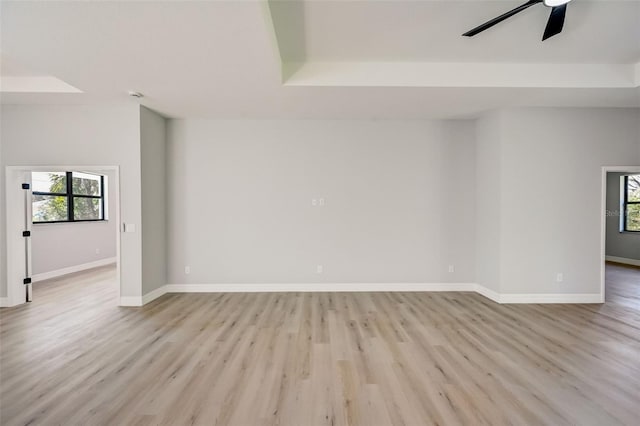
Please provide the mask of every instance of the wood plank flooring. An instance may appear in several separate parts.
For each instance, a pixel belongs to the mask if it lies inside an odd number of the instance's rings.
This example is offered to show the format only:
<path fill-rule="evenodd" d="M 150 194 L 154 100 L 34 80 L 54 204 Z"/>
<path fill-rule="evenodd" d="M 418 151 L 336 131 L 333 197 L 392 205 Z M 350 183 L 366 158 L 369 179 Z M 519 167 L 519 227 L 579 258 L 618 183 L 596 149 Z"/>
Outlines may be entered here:
<path fill-rule="evenodd" d="M 602 305 L 500 305 L 473 293 L 322 293 L 168 294 L 141 308 L 117 308 L 113 268 L 105 268 L 35 285 L 33 304 L 0 310 L 0 421 L 1 425 L 356 425 L 505 425 L 638 425 L 640 421 L 640 269 L 608 265 L 608 302 Z"/>

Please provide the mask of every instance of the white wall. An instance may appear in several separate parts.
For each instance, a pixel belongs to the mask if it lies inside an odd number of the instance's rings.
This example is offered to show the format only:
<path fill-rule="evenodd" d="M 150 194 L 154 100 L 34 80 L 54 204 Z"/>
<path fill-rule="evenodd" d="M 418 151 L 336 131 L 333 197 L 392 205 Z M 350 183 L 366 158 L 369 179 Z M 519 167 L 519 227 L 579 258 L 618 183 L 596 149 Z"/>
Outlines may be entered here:
<path fill-rule="evenodd" d="M 103 222 L 88 222 L 37 224 L 32 225 L 32 275 L 41 274 L 116 257 L 116 234 L 118 227 L 116 220 L 116 209 L 115 172 L 111 171 L 92 171 L 92 173 L 104 174 L 107 188 L 106 194 L 108 220 Z"/>
<path fill-rule="evenodd" d="M 501 230 L 502 168 L 502 152 L 501 123 L 499 114 L 492 113 L 484 116 L 476 122 L 476 135 L 477 143 L 475 192 L 476 200 L 476 217 L 475 226 L 477 234 L 476 245 L 476 283 L 496 292 L 500 292 L 501 272 Z"/>
<path fill-rule="evenodd" d="M 279 121 L 234 121 L 170 120 L 168 126 L 169 254 L 169 283 L 202 283 L 417 282 L 428 283 L 473 282 L 475 273 L 474 179 L 475 175 L 474 127 L 472 122 Z M 312 207 L 311 198 L 325 198 L 324 207 Z M 318 264 L 324 265 L 324 274 L 315 273 Z M 448 273 L 448 264 L 455 264 L 456 272 Z M 192 267 L 190 276 L 183 273 L 186 265 Z"/>
<path fill-rule="evenodd" d="M 42 105 L 36 106 L 2 105 L 0 134 L 2 158 L 0 159 L 2 167 L 9 165 L 120 165 L 121 220 L 139 225 L 141 221 L 140 130 L 140 107 L 134 103 L 124 106 L 74 106 Z M 137 233 L 122 233 L 121 242 L 121 296 L 141 297 L 141 235 Z M 5 221 L 4 214 L 0 220 L 0 271 L 0 295 L 6 296 L 6 244 L 4 236 Z M 0 176 L 0 198 L 4 204 L 4 172 Z"/>
<path fill-rule="evenodd" d="M 640 260 L 640 233 L 620 232 L 621 200 L 621 177 L 625 175 L 624 173 L 610 173 L 607 173 L 607 210 L 610 214 L 607 216 L 606 225 L 606 255 L 625 259 Z"/>
<path fill-rule="evenodd" d="M 167 247 L 166 194 L 167 190 L 166 167 L 166 142 L 165 119 L 156 113 L 144 107 L 140 110 L 141 152 L 142 204 L 142 288 L 144 294 L 163 286 L 167 283 Z"/>
<path fill-rule="evenodd" d="M 96 164 L 121 166 L 122 221 L 141 224 L 142 233 L 122 234 L 123 296 L 140 296 L 156 288 L 163 280 L 162 262 L 167 262 L 168 283 L 187 284 L 211 283 L 410 282 L 439 283 L 476 282 L 503 294 L 594 294 L 599 292 L 601 166 L 640 165 L 640 110 L 623 109 L 514 109 L 489 114 L 477 122 L 371 121 L 240 121 L 168 120 L 166 152 L 162 147 L 163 119 L 134 105 L 129 107 L 39 106 L 3 106 L 0 152 L 1 165 Z M 166 164 L 167 188 L 144 196 L 141 189 L 165 178 L 162 164 Z M 5 271 L 4 218 L 0 216 L 0 268 Z M 163 203 L 168 206 L 165 229 L 162 215 L 153 215 Z M 325 207 L 311 207 L 311 198 L 325 198 Z M 162 230 L 166 229 L 168 252 L 164 252 Z M 562 283 L 554 282 L 558 271 L 565 275 Z M 318 263 L 324 266 L 324 274 L 315 274 Z M 4 175 L 0 173 L 0 191 L 4 192 Z M 453 274 L 446 271 L 451 263 L 457 268 Z M 0 295 L 7 295 L 3 280 Z M 193 272 L 185 276 L 186 264 Z"/>
<path fill-rule="evenodd" d="M 498 133 L 500 148 L 494 156 L 500 170 L 500 281 L 496 287 L 506 294 L 554 293 L 565 294 L 573 293 L 596 294 L 600 292 L 601 238 L 601 166 L 620 166 L 640 164 L 640 109 L 540 109 L 530 108 L 509 110 L 498 113 L 494 126 Z M 495 187 L 479 188 L 478 197 L 494 196 Z M 564 273 L 564 282 L 556 282 L 556 273 Z"/>
<path fill-rule="evenodd" d="M 4 158 L 5 143 L 2 134 L 3 123 L 2 120 L 6 109 L 5 105 L 0 104 L 0 177 L 0 298 L 6 298 L 8 293 L 7 290 L 7 267 L 6 244 L 6 230 L 5 207 L 6 203 L 5 192 L 5 173 L 4 166 L 6 162 Z"/>

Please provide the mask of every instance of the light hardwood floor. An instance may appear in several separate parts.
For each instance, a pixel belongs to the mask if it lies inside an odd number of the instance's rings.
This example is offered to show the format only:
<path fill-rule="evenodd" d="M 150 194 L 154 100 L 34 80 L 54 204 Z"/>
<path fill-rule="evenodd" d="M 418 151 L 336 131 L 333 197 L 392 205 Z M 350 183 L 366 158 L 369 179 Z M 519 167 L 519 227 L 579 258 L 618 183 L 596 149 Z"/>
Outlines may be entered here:
<path fill-rule="evenodd" d="M 295 425 L 451 425 L 461 424 L 640 425 L 640 269 L 609 265 L 608 270 L 608 302 L 602 305 L 500 305 L 472 293 L 340 293 L 198 294 L 165 295 L 143 308 L 116 308 L 113 267 L 35 285 L 33 304 L 0 310 L 0 424 L 5 425 Z"/>

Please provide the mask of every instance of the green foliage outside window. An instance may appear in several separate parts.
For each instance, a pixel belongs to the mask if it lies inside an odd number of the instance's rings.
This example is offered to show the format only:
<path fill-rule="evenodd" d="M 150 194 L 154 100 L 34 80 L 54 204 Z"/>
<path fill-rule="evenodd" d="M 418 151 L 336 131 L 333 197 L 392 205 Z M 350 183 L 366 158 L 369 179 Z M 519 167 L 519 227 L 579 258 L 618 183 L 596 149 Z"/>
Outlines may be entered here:
<path fill-rule="evenodd" d="M 625 177 L 625 223 L 624 230 L 629 231 L 635 231 L 640 232 L 640 175 L 630 175 Z"/>
<path fill-rule="evenodd" d="M 33 222 L 46 222 L 92 220 L 99 220 L 104 219 L 102 208 L 103 204 L 102 195 L 102 181 L 101 176 L 78 172 L 56 173 L 33 173 L 34 182 L 33 201 Z M 71 194 L 68 193 L 68 179 L 71 179 Z"/>

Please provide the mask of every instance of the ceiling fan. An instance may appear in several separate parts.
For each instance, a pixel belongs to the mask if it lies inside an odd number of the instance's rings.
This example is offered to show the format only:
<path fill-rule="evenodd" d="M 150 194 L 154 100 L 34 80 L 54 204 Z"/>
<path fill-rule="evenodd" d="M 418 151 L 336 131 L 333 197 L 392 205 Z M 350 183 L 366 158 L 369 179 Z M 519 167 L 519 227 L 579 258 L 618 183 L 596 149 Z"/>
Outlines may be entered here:
<path fill-rule="evenodd" d="M 551 7 L 551 13 L 546 26 L 542 40 L 545 40 L 555 35 L 559 34 L 562 30 L 564 23 L 567 5 L 572 0 L 529 0 L 529 1 L 471 30 L 463 34 L 463 36 L 471 37 L 481 32 L 534 5 L 542 2 L 547 7 Z"/>

